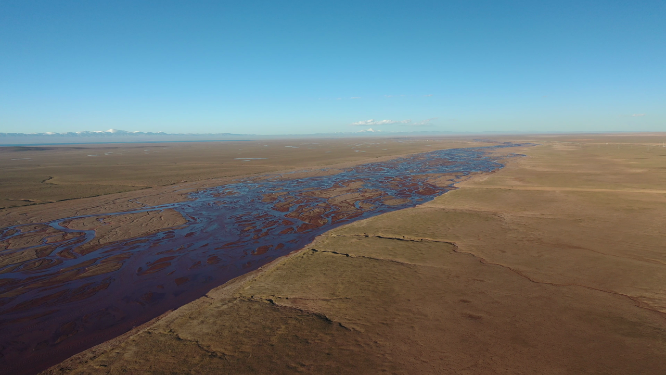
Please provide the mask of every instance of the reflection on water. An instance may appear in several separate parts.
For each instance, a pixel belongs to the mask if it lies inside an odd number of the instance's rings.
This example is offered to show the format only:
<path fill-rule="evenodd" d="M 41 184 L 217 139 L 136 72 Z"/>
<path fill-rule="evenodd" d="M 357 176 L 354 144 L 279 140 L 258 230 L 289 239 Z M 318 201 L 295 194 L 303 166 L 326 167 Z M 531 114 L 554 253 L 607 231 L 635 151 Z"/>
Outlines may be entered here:
<path fill-rule="evenodd" d="M 451 189 L 453 181 L 472 173 L 489 172 L 502 167 L 495 159 L 484 152 L 494 148 L 518 146 L 512 143 L 483 148 L 440 150 L 387 161 L 356 166 L 333 175 L 290 179 L 289 174 L 253 178 L 193 193 L 190 201 L 156 206 L 133 211 L 98 215 L 97 219 L 173 209 L 182 214 L 188 223 L 162 232 L 109 243 L 94 243 L 96 231 L 72 229 L 74 221 L 97 216 L 90 215 L 0 229 L 0 244 L 4 244 L 0 266 L 0 351 L 0 368 L 29 373 L 56 363 L 77 352 L 122 333 L 163 313 L 202 296 L 210 289 L 304 246 L 316 236 L 344 223 L 423 203 Z M 29 360 L 32 366 L 14 367 Z M 22 241 L 24 246 L 11 246 Z"/>

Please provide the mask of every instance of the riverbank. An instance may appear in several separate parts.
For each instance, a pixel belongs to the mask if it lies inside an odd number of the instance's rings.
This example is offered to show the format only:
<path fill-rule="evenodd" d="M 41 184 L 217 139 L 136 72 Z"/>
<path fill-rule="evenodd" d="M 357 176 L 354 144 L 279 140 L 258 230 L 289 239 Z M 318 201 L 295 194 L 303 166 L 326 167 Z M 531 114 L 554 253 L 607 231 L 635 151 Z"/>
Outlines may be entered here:
<path fill-rule="evenodd" d="M 233 181 L 215 179 L 116 195 L 10 209 L 5 212 L 2 220 L 15 224 L 0 229 L 0 314 L 4 321 L 0 328 L 0 370 L 16 374 L 33 374 L 63 360 L 76 353 L 123 334 L 132 328 L 199 298 L 215 287 L 303 247 L 320 234 L 349 222 L 423 203 L 453 188 L 453 184 L 472 174 L 489 172 L 502 166 L 484 152 L 516 146 L 502 145 L 482 149 L 450 148 L 455 142 L 431 142 L 427 139 L 413 142 L 430 151 L 400 158 L 376 157 L 343 162 L 346 144 L 340 144 L 340 154 L 330 160 L 339 163 L 294 172 L 289 170 L 261 175 L 246 175 Z M 397 145 L 410 141 L 394 140 Z M 432 151 L 433 145 L 445 149 Z"/>
<path fill-rule="evenodd" d="M 489 175 L 475 176 L 452 191 L 417 207 L 380 215 L 329 231 L 302 250 L 215 289 L 203 297 L 114 342 L 97 347 L 51 369 L 45 373 L 298 373 L 526 373 L 625 373 L 663 374 L 666 361 L 666 250 L 663 225 L 666 220 L 666 171 L 662 167 L 666 152 L 637 141 L 606 144 L 607 139 L 547 140 L 540 146 L 519 150 L 528 157 L 511 159 L 504 169 Z"/>
<path fill-rule="evenodd" d="M 54 208 L 38 208 L 42 206 L 55 204 L 60 209 L 71 211 L 70 206 L 85 208 L 99 205 L 99 201 L 123 201 L 123 197 L 138 199 L 148 198 L 147 204 L 174 202 L 181 198 L 173 192 L 175 185 L 180 189 L 217 186 L 221 183 L 248 176 L 327 167 L 335 168 L 389 159 L 410 154 L 448 148 L 484 146 L 489 144 L 467 138 L 421 137 L 397 138 L 304 139 L 233 142 L 121 144 L 97 144 L 0 147 L 0 210 L 0 227 L 7 226 L 8 219 L 4 212 L 18 212 L 29 215 L 53 211 Z M 20 205 L 26 209 L 17 210 Z"/>

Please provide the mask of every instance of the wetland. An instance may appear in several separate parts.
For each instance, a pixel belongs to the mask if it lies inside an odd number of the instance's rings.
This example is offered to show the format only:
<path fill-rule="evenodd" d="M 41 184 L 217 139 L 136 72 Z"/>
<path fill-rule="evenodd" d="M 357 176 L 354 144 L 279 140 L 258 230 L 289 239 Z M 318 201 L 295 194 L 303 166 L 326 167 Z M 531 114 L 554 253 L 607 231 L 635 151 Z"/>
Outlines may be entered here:
<path fill-rule="evenodd" d="M 60 217 L 49 221 L 24 223 L 0 229 L 0 244 L 3 254 L 0 272 L 1 306 L 2 361 L 14 372 L 30 372 L 33 368 L 15 364 L 28 362 L 51 365 L 90 346 L 98 344 L 204 295 L 211 289 L 293 251 L 300 249 L 319 235 L 342 224 L 423 203 L 453 188 L 453 184 L 474 174 L 491 172 L 503 166 L 489 151 L 520 145 L 508 143 L 492 146 L 438 150 L 343 168 L 261 175 L 242 178 L 230 183 L 189 191 L 183 201 L 150 206 L 143 203 L 138 209 Z"/>

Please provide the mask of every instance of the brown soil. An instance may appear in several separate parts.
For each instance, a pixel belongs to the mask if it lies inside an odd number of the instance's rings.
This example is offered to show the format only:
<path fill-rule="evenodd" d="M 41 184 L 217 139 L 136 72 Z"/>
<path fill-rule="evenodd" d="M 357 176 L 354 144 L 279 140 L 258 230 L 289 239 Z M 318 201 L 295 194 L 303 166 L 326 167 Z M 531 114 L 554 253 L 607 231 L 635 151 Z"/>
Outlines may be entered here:
<path fill-rule="evenodd" d="M 95 230 L 95 238 L 90 242 L 76 249 L 82 254 L 86 254 L 98 246 L 106 243 L 144 236 L 148 234 L 157 232 L 183 224 L 186 222 L 180 213 L 172 209 L 166 209 L 161 211 L 153 211 L 147 212 L 108 216 L 100 216 L 77 219 L 64 223 L 63 226 L 70 229 L 85 230 Z"/>
<path fill-rule="evenodd" d="M 82 145 L 74 147 L 60 146 L 28 147 L 0 147 L 0 228 L 20 224 L 51 221 L 59 218 L 138 209 L 147 206 L 184 201 L 189 193 L 208 187 L 218 186 L 247 177 L 259 178 L 278 175 L 285 179 L 292 179 L 337 173 L 340 169 L 371 162 L 387 160 L 403 155 L 449 148 L 483 146 L 488 144 L 463 138 L 398 138 L 394 139 L 351 139 L 243 142 L 177 143 L 170 144 Z M 246 162 L 236 157 L 267 157 Z M 101 185 L 116 187 L 113 191 L 99 190 Z M 285 148 L 284 145 L 295 145 L 300 148 Z M 31 160 L 11 160 L 26 157 Z M 87 157 L 96 153 L 100 157 Z"/>
<path fill-rule="evenodd" d="M 475 176 L 452 191 L 424 205 L 349 224 L 325 234 L 303 250 L 213 290 L 208 295 L 118 339 L 85 352 L 45 372 L 49 374 L 146 373 L 323 373 L 542 374 L 666 374 L 666 237 L 662 234 L 666 215 L 666 149 L 657 147 L 665 137 L 629 136 L 560 136 L 537 139 L 541 146 L 519 150 L 528 157 L 508 160 L 508 166 L 493 175 Z"/>
<path fill-rule="evenodd" d="M 311 168 L 346 166 L 406 154 L 456 147 L 467 147 L 482 144 L 469 139 L 433 138 L 419 138 L 345 139 L 315 139 L 227 142 L 194 142 L 150 144 L 120 144 L 56 146 L 0 147 L 0 209 L 19 206 L 25 206 L 126 192 L 171 185 L 196 182 L 282 171 L 293 171 Z M 164 190 L 156 194 L 147 193 L 123 195 L 129 197 L 141 197 L 140 202 L 151 205 L 165 203 L 147 197 L 162 199 Z M 298 178 L 297 173 L 287 178 Z"/>

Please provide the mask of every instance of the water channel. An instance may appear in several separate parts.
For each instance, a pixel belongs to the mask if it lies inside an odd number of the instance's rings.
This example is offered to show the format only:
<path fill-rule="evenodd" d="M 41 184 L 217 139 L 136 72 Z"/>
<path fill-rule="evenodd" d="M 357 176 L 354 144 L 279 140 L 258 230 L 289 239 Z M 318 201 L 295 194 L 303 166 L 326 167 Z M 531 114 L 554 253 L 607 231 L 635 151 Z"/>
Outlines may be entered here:
<path fill-rule="evenodd" d="M 13 237 L 39 233 L 58 233 L 61 237 L 47 236 L 37 245 L 0 252 L 6 256 L 33 249 L 39 254 L 37 258 L 0 267 L 0 369 L 8 369 L 15 373 L 33 373 L 81 351 L 118 335 L 153 318 L 202 296 L 209 290 L 231 279 L 305 246 L 318 235 L 349 222 L 421 204 L 453 188 L 454 182 L 476 173 L 492 172 L 502 167 L 497 158 L 489 153 L 495 149 L 522 145 L 507 143 L 488 147 L 440 150 L 386 161 L 361 165 L 313 177 L 294 178 L 287 174 L 256 177 L 192 193 L 187 201 L 144 208 L 132 211 L 63 218 L 49 222 L 28 224 L 0 229 L 0 241 L 11 242 Z M 186 224 L 141 237 L 87 247 L 95 237 L 95 231 L 71 229 L 69 222 L 92 217 L 107 221 L 113 215 L 176 210 L 187 220 Z"/>

